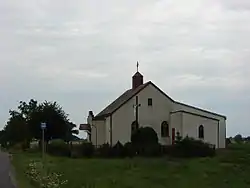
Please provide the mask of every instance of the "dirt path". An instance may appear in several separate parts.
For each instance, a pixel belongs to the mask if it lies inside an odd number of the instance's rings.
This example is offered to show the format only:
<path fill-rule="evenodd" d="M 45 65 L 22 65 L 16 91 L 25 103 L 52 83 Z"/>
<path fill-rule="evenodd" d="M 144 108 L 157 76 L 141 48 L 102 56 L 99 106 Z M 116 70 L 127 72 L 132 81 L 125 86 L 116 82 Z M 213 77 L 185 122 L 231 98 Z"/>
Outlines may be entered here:
<path fill-rule="evenodd" d="M 0 151 L 0 188 L 16 188 L 14 181 L 13 173 L 12 173 L 11 169 L 11 165 L 9 157 L 10 156 L 6 153 L 4 153 Z"/>

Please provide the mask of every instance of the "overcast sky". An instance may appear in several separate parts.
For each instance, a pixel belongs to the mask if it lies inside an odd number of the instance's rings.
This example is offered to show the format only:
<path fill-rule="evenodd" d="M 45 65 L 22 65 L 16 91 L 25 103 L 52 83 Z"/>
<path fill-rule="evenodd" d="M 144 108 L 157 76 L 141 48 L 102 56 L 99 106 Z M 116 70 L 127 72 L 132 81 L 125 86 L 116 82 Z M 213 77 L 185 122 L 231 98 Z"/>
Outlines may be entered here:
<path fill-rule="evenodd" d="M 8 118 L 8 110 L 16 108 L 20 100 L 28 100 L 33 98 L 39 101 L 48 100 L 54 100 L 61 104 L 73 122 L 78 123 L 85 123 L 88 110 L 93 110 L 95 114 L 131 86 L 131 76 L 136 72 L 136 61 L 140 61 L 140 70 L 146 81 L 151 80 L 175 100 L 183 102 L 223 114 L 227 116 L 227 135 L 234 135 L 238 133 L 245 135 L 250 135 L 250 125 L 249 121 L 250 105 L 250 4 L 250 0 L 122 0 L 101 1 L 89 0 L 5 0 L 0 2 L 0 124 L 0 128 L 4 126 Z"/>

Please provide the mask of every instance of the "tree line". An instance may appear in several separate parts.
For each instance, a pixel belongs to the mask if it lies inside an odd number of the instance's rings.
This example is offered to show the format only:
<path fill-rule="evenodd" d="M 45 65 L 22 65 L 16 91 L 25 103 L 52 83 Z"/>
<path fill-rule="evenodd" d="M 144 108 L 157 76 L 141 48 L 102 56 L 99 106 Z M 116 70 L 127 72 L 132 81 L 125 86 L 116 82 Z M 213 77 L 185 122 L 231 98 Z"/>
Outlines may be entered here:
<path fill-rule="evenodd" d="M 232 141 L 233 140 L 236 142 L 249 142 L 250 140 L 250 136 L 243 137 L 241 134 L 238 134 L 233 137 L 229 137 L 228 139 Z"/>
<path fill-rule="evenodd" d="M 40 103 L 32 98 L 29 102 L 21 101 L 15 110 L 10 110 L 9 113 L 10 116 L 4 128 L 0 132 L 0 144 L 3 146 L 12 146 L 18 143 L 21 143 L 29 147 L 30 142 L 34 139 L 41 140 L 42 136 L 41 123 L 44 122 L 47 126 L 45 130 L 45 141 L 47 142 L 53 139 L 62 139 L 67 142 L 71 141 L 74 134 L 79 134 L 75 124 L 69 120 L 68 116 L 62 108 L 57 102 L 53 102 L 45 101 Z"/>

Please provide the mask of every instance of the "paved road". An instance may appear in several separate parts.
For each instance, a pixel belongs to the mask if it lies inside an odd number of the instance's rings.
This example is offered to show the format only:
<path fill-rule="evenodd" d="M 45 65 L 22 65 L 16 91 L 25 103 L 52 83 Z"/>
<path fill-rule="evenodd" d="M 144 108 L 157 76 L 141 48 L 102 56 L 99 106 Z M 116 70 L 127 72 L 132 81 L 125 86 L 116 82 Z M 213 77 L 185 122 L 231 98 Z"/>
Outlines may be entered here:
<path fill-rule="evenodd" d="M 4 153 L 0 151 L 0 188 L 15 188 L 14 184 L 12 182 L 12 176 L 13 178 L 11 171 L 11 167 L 9 157 L 7 153 Z"/>

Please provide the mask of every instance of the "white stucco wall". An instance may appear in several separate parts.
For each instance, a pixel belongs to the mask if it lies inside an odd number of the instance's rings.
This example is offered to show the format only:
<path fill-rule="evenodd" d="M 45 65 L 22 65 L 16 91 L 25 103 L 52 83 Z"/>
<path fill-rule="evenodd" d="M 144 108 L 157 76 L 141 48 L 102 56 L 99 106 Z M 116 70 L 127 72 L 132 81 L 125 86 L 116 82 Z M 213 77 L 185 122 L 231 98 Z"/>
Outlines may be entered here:
<path fill-rule="evenodd" d="M 170 115 L 170 112 L 175 111 L 182 110 L 190 112 L 195 113 L 212 118 L 219 119 L 219 148 L 225 148 L 226 128 L 226 121 L 223 117 L 184 105 L 177 103 L 175 103 L 168 98 L 163 94 L 156 89 L 153 85 L 149 85 L 137 94 L 140 106 L 139 109 L 139 115 L 138 117 L 140 126 L 151 126 L 156 132 L 158 136 L 160 144 L 171 144 L 172 127 L 181 133 L 181 135 L 188 134 L 195 137 L 197 134 L 197 124 L 203 123 L 205 130 L 205 140 L 213 144 L 218 143 L 217 135 L 218 133 L 217 127 L 215 131 L 215 122 L 208 120 L 187 114 L 179 113 L 174 113 Z M 136 96 L 135 96 L 113 113 L 111 117 L 107 117 L 105 121 L 92 121 L 97 126 L 98 130 L 98 145 L 106 143 L 110 143 L 110 123 L 112 120 L 112 144 L 114 145 L 119 141 L 123 144 L 130 141 L 131 135 L 131 124 L 135 119 L 133 106 L 135 103 Z M 166 120 L 169 124 L 169 130 L 170 138 L 161 138 L 161 123 Z M 93 128 L 92 137 L 92 141 L 95 145 L 95 131 Z M 153 104 L 152 106 L 148 106 L 148 98 L 152 98 Z"/>
<path fill-rule="evenodd" d="M 105 143 L 111 144 L 110 143 L 110 117 L 107 117 L 105 121 Z"/>
<path fill-rule="evenodd" d="M 95 146 L 96 144 L 96 128 L 97 130 L 97 144 L 98 146 L 104 144 L 106 141 L 106 128 L 105 121 L 99 120 L 95 120 L 94 119 L 93 124 L 96 127 L 92 127 L 91 132 L 91 141 Z"/>
<path fill-rule="evenodd" d="M 182 136 L 184 137 L 188 136 L 196 139 L 200 139 L 198 137 L 198 129 L 200 125 L 203 125 L 204 129 L 204 137 L 203 141 L 207 142 L 216 146 L 217 149 L 218 147 L 218 124 L 219 122 L 215 120 L 187 113 L 183 112 L 185 113 L 182 113 L 183 117 Z"/>
<path fill-rule="evenodd" d="M 219 141 L 219 148 L 225 148 L 226 146 L 226 120 L 222 118 L 221 120 L 220 118 L 219 127 L 219 134 L 220 132 Z"/>
<path fill-rule="evenodd" d="M 182 132 L 183 128 L 182 130 L 183 122 L 183 114 L 181 112 L 177 112 L 177 113 L 170 114 L 170 142 L 166 144 L 172 144 L 172 140 L 173 140 L 172 136 L 173 132 L 172 134 L 172 129 L 175 129 L 175 136 L 177 136 L 177 132 L 181 133 L 180 134 L 180 136 L 182 136 Z"/>
<path fill-rule="evenodd" d="M 194 108 L 181 104 L 177 103 L 176 102 L 173 106 L 174 111 L 182 110 L 187 111 L 194 113 L 197 113 L 201 115 L 211 117 L 209 118 L 214 118 L 219 120 L 219 148 L 225 148 L 226 132 L 226 119 L 224 117 L 214 114 L 210 114 L 212 113 L 207 112 Z"/>
<path fill-rule="evenodd" d="M 138 100 L 141 105 L 139 108 L 139 116 L 138 118 L 140 126 L 151 126 L 156 132 L 158 136 L 160 143 L 164 144 L 168 143 L 170 139 L 161 137 L 161 123 L 166 120 L 169 124 L 170 117 L 170 113 L 172 110 L 172 101 L 165 96 L 161 93 L 153 86 L 149 85 L 138 94 Z M 135 96 L 119 109 L 112 115 L 113 127 L 113 144 L 115 144 L 118 140 L 122 143 L 126 143 L 126 142 L 130 141 L 131 133 L 131 124 L 135 119 L 133 107 L 135 103 L 136 96 Z M 148 98 L 152 98 L 153 106 L 148 106 Z M 171 130 L 170 133 L 171 135 Z"/>
<path fill-rule="evenodd" d="M 172 131 L 172 128 L 175 128 L 175 131 L 176 133 L 179 132 L 181 136 L 183 133 L 182 134 L 183 127 L 182 129 L 183 123 L 183 114 L 180 112 L 175 113 L 171 114 L 171 119 L 170 117 L 171 121 L 171 131 Z M 171 132 L 171 136 L 172 136 L 172 132 Z"/>

